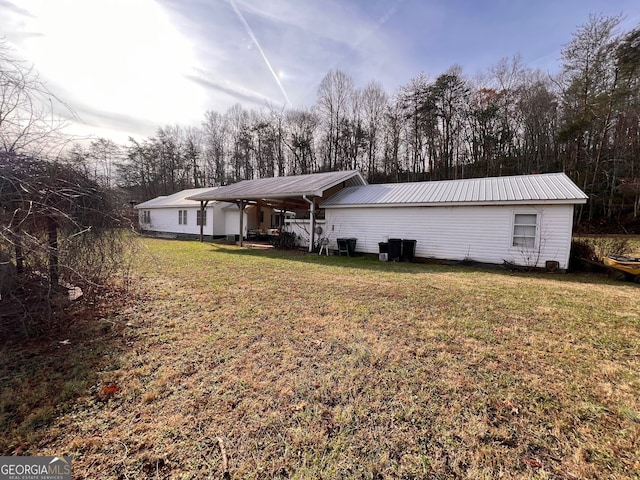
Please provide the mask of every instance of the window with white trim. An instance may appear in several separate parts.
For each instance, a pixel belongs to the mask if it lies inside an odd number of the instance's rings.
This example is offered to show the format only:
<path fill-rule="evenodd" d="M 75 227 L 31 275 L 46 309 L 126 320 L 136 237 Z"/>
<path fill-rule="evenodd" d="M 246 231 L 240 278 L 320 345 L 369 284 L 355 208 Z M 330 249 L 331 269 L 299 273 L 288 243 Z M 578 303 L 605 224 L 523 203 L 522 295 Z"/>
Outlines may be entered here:
<path fill-rule="evenodd" d="M 514 225 L 512 246 L 526 248 L 534 248 L 536 244 L 537 228 L 537 214 L 533 213 L 516 213 L 514 216 Z"/>
<path fill-rule="evenodd" d="M 146 224 L 150 224 L 151 222 L 150 214 L 150 210 L 143 210 L 142 213 L 142 223 Z"/>
<path fill-rule="evenodd" d="M 201 218 L 202 220 L 202 226 L 206 226 L 207 215 L 206 214 L 206 210 L 202 210 L 198 209 L 196 213 L 196 225 L 201 225 Z"/>
<path fill-rule="evenodd" d="M 179 225 L 187 225 L 187 210 L 179 210 Z"/>

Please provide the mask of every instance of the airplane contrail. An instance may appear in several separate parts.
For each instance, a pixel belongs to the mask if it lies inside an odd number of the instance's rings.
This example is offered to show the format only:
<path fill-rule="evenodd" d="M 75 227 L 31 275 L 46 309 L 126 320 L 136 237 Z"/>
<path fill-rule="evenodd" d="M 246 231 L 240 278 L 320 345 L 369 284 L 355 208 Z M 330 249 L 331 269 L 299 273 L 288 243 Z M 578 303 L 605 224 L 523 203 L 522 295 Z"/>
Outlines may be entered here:
<path fill-rule="evenodd" d="M 288 96 L 282 85 L 278 76 L 273 69 L 269 61 L 259 43 L 252 30 L 249 25 L 240 11 L 237 7 L 234 0 L 228 0 L 230 4 L 239 18 L 243 24 L 245 28 L 251 39 L 259 51 L 266 64 L 268 68 L 272 74 L 284 97 L 286 101 L 288 106 L 292 106 Z"/>

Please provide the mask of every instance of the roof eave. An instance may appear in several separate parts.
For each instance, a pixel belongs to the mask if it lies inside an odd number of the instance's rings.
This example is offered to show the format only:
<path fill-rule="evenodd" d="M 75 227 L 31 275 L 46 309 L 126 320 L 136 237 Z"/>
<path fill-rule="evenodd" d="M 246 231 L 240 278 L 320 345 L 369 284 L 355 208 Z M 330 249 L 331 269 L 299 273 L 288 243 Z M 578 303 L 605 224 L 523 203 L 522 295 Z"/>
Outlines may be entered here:
<path fill-rule="evenodd" d="M 251 201 L 278 200 L 285 199 L 293 197 L 312 196 L 322 196 L 316 191 L 309 192 L 299 192 L 283 194 L 273 194 L 257 195 L 237 197 L 226 197 L 210 198 L 207 200 L 212 200 L 228 202 L 234 203 L 242 201 Z"/>
<path fill-rule="evenodd" d="M 164 209 L 171 209 L 175 208 L 177 209 L 196 208 L 200 208 L 200 204 L 192 204 L 188 205 L 163 205 L 159 206 L 139 207 L 141 208 L 135 207 L 135 209 L 141 210 Z M 204 208 L 210 208 L 212 207 L 211 203 Z"/>
<path fill-rule="evenodd" d="M 462 206 L 496 206 L 519 205 L 565 205 L 584 204 L 587 200 L 585 197 L 580 199 L 538 200 L 540 199 L 528 200 L 504 201 L 450 202 L 433 202 L 411 203 L 390 203 L 370 204 L 366 203 L 356 204 L 345 204 L 341 205 L 321 204 L 319 208 L 379 208 L 390 207 L 394 208 L 413 207 L 439 207 Z"/>

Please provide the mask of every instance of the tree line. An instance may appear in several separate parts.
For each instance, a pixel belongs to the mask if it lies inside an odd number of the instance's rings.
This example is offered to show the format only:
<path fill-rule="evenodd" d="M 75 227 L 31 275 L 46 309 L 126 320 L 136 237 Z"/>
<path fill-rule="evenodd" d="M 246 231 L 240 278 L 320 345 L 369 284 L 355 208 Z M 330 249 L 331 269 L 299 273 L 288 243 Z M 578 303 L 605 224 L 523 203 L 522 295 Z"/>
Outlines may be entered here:
<path fill-rule="evenodd" d="M 588 204 L 579 210 L 577 220 L 584 223 L 637 221 L 640 211 L 640 25 L 627 32 L 619 32 L 621 17 L 591 16 L 587 23 L 578 28 L 561 52 L 561 72 L 553 75 L 525 66 L 518 56 L 503 59 L 483 73 L 470 78 L 456 65 L 434 78 L 421 73 L 389 95 L 376 80 L 358 88 L 351 77 L 338 69 L 328 72 L 319 85 L 315 104 L 307 108 L 278 109 L 274 108 L 246 109 L 237 104 L 225 112 L 207 111 L 200 127 L 165 126 L 145 140 L 133 140 L 123 148 L 103 139 L 93 142 L 89 150 L 76 150 L 74 158 L 97 177 L 128 189 L 137 201 L 187 188 L 224 185 L 246 179 L 351 169 L 361 170 L 370 183 L 438 180 L 565 171 L 590 197 Z"/>

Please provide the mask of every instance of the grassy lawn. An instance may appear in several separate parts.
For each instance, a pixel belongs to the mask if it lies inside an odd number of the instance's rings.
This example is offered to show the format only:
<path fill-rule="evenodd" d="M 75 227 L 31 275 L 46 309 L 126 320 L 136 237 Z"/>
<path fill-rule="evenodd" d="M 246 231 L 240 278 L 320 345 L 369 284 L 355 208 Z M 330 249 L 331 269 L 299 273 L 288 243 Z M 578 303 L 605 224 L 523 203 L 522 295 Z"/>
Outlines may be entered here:
<path fill-rule="evenodd" d="M 324 257 L 176 241 L 144 240 L 147 249 L 137 268 L 136 300 L 114 313 L 89 321 L 80 314 L 70 332 L 28 344 L 7 344 L 0 348 L 0 455 L 72 455 L 75 478 L 223 478 L 225 462 L 229 478 L 323 478 L 623 479 L 640 477 L 640 286 L 597 275 L 527 274 L 419 264 L 391 264 L 363 258 Z"/>

